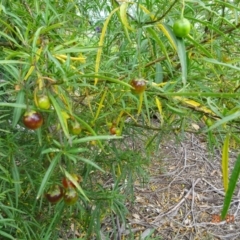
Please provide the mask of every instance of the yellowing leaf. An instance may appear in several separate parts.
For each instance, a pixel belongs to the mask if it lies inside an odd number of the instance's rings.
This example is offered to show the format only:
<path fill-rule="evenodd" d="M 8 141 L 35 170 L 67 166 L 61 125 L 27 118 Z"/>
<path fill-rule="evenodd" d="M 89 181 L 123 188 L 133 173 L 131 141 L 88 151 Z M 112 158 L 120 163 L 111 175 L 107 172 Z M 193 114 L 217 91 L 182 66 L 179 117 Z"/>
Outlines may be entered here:
<path fill-rule="evenodd" d="M 204 106 L 203 106 L 199 103 L 193 100 L 182 97 L 179 97 L 177 96 L 173 98 L 173 99 L 181 101 L 181 102 L 187 106 L 188 106 L 202 112 L 210 114 L 213 116 L 216 114 L 208 108 Z"/>
<path fill-rule="evenodd" d="M 175 40 L 172 36 L 169 30 L 166 25 L 159 23 L 158 22 L 157 26 L 160 30 L 161 29 L 164 34 L 168 39 L 175 50 L 177 50 L 177 46 L 175 42 Z M 156 20 L 157 20 L 154 14 L 151 13 L 148 9 L 143 6 L 144 5 L 139 4 L 140 8 L 146 13 L 150 15 L 150 16 L 153 21 Z"/>
<path fill-rule="evenodd" d="M 40 57 L 42 51 L 42 47 L 41 47 L 37 50 L 36 55 L 32 64 L 32 65 L 28 71 L 25 77 L 24 78 L 25 82 L 33 72 L 38 61 Z"/>
<path fill-rule="evenodd" d="M 58 55 L 54 55 L 55 57 L 56 58 L 63 63 L 67 62 L 66 61 L 66 59 L 65 58 Z M 72 65 L 70 65 L 71 68 L 75 70 L 76 70 L 76 67 Z M 83 63 L 85 63 L 85 59 L 84 62 L 82 58 L 81 61 L 79 57 L 78 60 L 79 61 Z M 84 74 L 82 72 L 78 71 L 80 74 Z M 65 56 L 64 54 L 63 56 Z"/>
<path fill-rule="evenodd" d="M 99 104 L 99 106 L 97 110 L 97 112 L 95 116 L 94 121 L 96 121 L 99 115 L 101 110 L 104 106 L 103 103 L 104 101 L 108 90 L 106 89 L 103 94 Z"/>
<path fill-rule="evenodd" d="M 72 61 L 78 61 L 82 63 L 85 63 L 86 62 L 86 58 L 82 56 L 84 55 L 81 54 L 77 57 L 69 57 Z M 67 55 L 62 54 L 58 54 L 53 56 L 60 60 L 66 60 L 68 57 Z"/>
<path fill-rule="evenodd" d="M 162 105 L 159 99 L 157 97 L 155 98 L 156 104 L 160 114 L 162 114 Z"/>
<path fill-rule="evenodd" d="M 129 3 L 125 2 L 121 4 L 120 9 L 120 14 L 121 20 L 125 27 L 130 30 L 133 31 L 133 28 L 129 25 L 127 17 L 127 10 L 128 4 Z"/>
<path fill-rule="evenodd" d="M 162 109 L 162 105 L 159 99 L 156 97 L 155 99 L 158 110 L 160 114 L 160 122 L 162 126 L 163 120 L 163 114 Z"/>
<path fill-rule="evenodd" d="M 168 84 L 173 84 L 176 82 L 172 81 L 168 81 L 170 82 L 165 82 L 159 83 L 151 82 L 152 86 L 161 87 L 162 87 Z M 149 82 L 151 81 L 146 81 Z"/>
<path fill-rule="evenodd" d="M 101 34 L 100 39 L 98 44 L 99 46 L 97 53 L 95 67 L 95 74 L 97 75 L 99 71 L 100 63 L 101 59 L 102 49 L 103 45 L 106 32 L 108 24 L 111 18 L 116 11 L 118 11 L 120 7 L 116 8 L 110 13 L 108 17 L 104 23 Z M 98 80 L 97 76 L 95 79 L 95 83 L 94 84 L 96 85 L 98 81 Z"/>
<path fill-rule="evenodd" d="M 158 28 L 160 28 L 164 34 L 168 39 L 175 50 L 177 50 L 177 46 L 174 39 L 173 38 L 170 33 L 167 27 L 163 24 L 157 24 Z"/>

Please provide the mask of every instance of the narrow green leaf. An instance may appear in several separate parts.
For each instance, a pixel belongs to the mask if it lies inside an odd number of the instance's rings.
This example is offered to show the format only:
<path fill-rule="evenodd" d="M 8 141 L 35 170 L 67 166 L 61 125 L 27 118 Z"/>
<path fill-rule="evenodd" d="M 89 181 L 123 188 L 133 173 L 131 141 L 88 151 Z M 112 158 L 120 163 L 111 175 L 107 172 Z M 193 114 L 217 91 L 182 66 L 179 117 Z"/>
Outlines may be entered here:
<path fill-rule="evenodd" d="M 239 97 L 239 93 L 222 93 L 206 92 L 163 92 L 165 93 L 161 93 L 161 95 L 172 96 L 176 96 L 193 97 L 211 97 L 228 98 L 234 98 Z"/>
<path fill-rule="evenodd" d="M 36 54 L 37 40 L 39 39 L 41 32 L 41 31 L 43 28 L 43 26 L 42 26 L 38 28 L 34 35 L 33 42 L 33 49 L 32 53 L 33 55 L 33 59 L 35 56 L 34 55 Z"/>
<path fill-rule="evenodd" d="M 217 61 L 216 59 L 205 58 L 201 59 L 204 60 L 204 61 L 218 65 L 224 66 L 230 68 L 240 71 L 240 68 L 231 64 L 229 64 Z M 235 79 L 236 80 L 234 77 L 233 80 Z"/>
<path fill-rule="evenodd" d="M 89 152 L 91 150 L 87 148 L 80 148 L 79 146 L 76 148 L 72 148 L 67 151 L 68 153 L 73 154 L 77 154 L 85 152 Z"/>
<path fill-rule="evenodd" d="M 57 155 L 53 158 L 49 167 L 45 174 L 45 175 L 43 179 L 40 187 L 36 198 L 39 199 L 41 196 L 48 181 L 51 176 L 51 174 L 55 168 L 55 167 L 57 164 L 60 158 L 60 154 Z"/>
<path fill-rule="evenodd" d="M 108 140 L 115 139 L 119 139 L 123 138 L 120 136 L 116 136 L 104 135 L 102 136 L 92 136 L 84 137 L 79 139 L 75 139 L 71 142 L 74 144 L 77 144 L 85 142 L 95 141 L 96 139 L 96 141 L 101 140 Z"/>
<path fill-rule="evenodd" d="M 5 218 L 2 218 L 4 219 L 0 219 L 0 223 L 4 224 L 5 223 L 10 222 L 14 222 L 16 220 L 12 219 L 7 218 L 9 219 Z"/>
<path fill-rule="evenodd" d="M 39 146 L 42 146 L 42 129 L 40 128 L 36 130 L 37 135 L 39 144 Z"/>
<path fill-rule="evenodd" d="M 0 60 L 0 64 L 26 64 L 26 62 L 24 62 L 16 60 Z"/>
<path fill-rule="evenodd" d="M 54 29 L 61 28 L 63 24 L 67 22 L 59 22 L 54 24 L 53 24 L 44 28 L 41 30 L 41 34 L 47 33 Z"/>
<path fill-rule="evenodd" d="M 223 119 L 216 121 L 217 122 L 203 132 L 207 132 L 212 130 L 223 124 L 235 119 L 239 117 L 240 117 L 240 111 L 238 111 L 233 114 L 223 118 Z"/>
<path fill-rule="evenodd" d="M 64 49 L 57 49 L 55 48 L 52 53 L 55 54 L 61 54 L 76 53 L 80 53 L 85 52 L 94 51 L 98 50 L 99 47 L 95 46 L 97 47 L 93 46 L 95 47 L 76 47 L 68 48 L 64 48 L 64 46 L 61 47 Z"/>
<path fill-rule="evenodd" d="M 10 239 L 14 240 L 16 239 L 9 234 L 0 230 L 0 236 L 4 236 L 5 238 L 3 239 Z"/>
<path fill-rule="evenodd" d="M 16 208 L 18 205 L 18 199 L 21 193 L 21 184 L 18 168 L 16 165 L 16 161 L 15 161 L 14 157 L 11 156 L 12 160 L 11 158 L 12 162 L 12 174 L 14 182 L 15 195 L 16 199 Z"/>
<path fill-rule="evenodd" d="M 168 39 L 170 43 L 174 50 L 177 50 L 177 39 L 175 35 L 169 25 L 165 24 L 166 23 L 163 23 L 156 25 L 161 29 L 164 34 Z"/>
<path fill-rule="evenodd" d="M 213 101 L 213 99 L 209 97 L 208 96 L 207 101 L 208 105 L 210 108 L 217 116 L 222 117 L 223 117 L 221 112 L 220 111 L 219 107 L 217 106 L 215 101 Z"/>
<path fill-rule="evenodd" d="M 227 191 L 228 187 L 228 169 L 229 153 L 229 144 L 230 134 L 227 134 L 223 145 L 222 154 L 222 168 L 223 180 L 223 184 L 225 192 Z"/>
<path fill-rule="evenodd" d="M 25 104 L 11 103 L 2 102 L 1 104 L 0 102 L 0 106 L 10 107 L 19 108 L 26 109 L 26 105 Z"/>
<path fill-rule="evenodd" d="M 89 141 L 96 141 L 94 140 L 98 141 L 99 146 L 101 147 L 103 151 L 105 151 L 103 146 L 101 142 L 100 141 L 100 140 L 95 139 L 97 136 L 96 132 L 92 129 L 92 127 L 83 120 L 77 116 L 78 115 L 73 114 L 74 117 L 81 125 L 82 126 L 88 130 L 93 136 L 89 136 L 92 137 L 93 137 L 93 139 Z M 83 142 L 88 142 L 88 140 L 87 140 Z"/>
<path fill-rule="evenodd" d="M 78 157 L 78 159 L 86 163 L 87 164 L 88 164 L 99 170 L 104 173 L 106 172 L 100 167 L 96 164 L 90 160 L 82 157 Z"/>
<path fill-rule="evenodd" d="M 15 106 L 13 113 L 13 120 L 12 125 L 14 128 L 17 124 L 22 114 L 22 108 L 16 107 Z M 25 94 L 24 90 L 20 90 L 18 93 L 16 100 L 16 103 L 19 104 L 23 104 L 25 100 Z"/>
<path fill-rule="evenodd" d="M 155 72 L 156 70 L 155 79 L 155 83 L 158 83 L 156 84 L 161 83 L 163 82 L 163 71 L 162 67 L 160 63 L 156 63 L 156 65 Z"/>
<path fill-rule="evenodd" d="M 131 88 L 133 87 L 129 84 L 121 80 L 105 76 L 96 74 L 97 75 L 90 74 L 92 75 L 88 74 L 90 75 L 81 75 L 82 77 L 97 78 L 98 78 L 98 80 L 99 82 L 104 81 L 108 81 L 110 82 L 119 84 L 129 88 Z"/>
<path fill-rule="evenodd" d="M 197 46 L 205 55 L 209 57 L 213 57 L 210 52 L 211 51 L 209 51 L 206 49 L 200 44 L 196 41 L 190 36 L 185 37 L 195 45 L 193 46 Z"/>
<path fill-rule="evenodd" d="M 41 154 L 45 154 L 54 152 L 57 153 L 55 152 L 59 152 L 61 151 L 57 148 L 50 148 L 43 150 L 41 153 Z"/>
<path fill-rule="evenodd" d="M 178 38 L 176 39 L 177 43 L 177 50 L 181 66 L 182 72 L 182 81 L 185 86 L 187 79 L 187 61 L 186 54 L 185 43 L 183 39 L 178 39 Z"/>
<path fill-rule="evenodd" d="M 240 172 L 240 155 L 238 155 L 237 159 L 232 172 L 229 183 L 228 187 L 224 200 L 223 208 L 221 214 L 221 218 L 224 219 L 225 219 L 226 216 L 231 202 L 232 196 L 238 180 Z"/>
<path fill-rule="evenodd" d="M 186 111 L 184 111 L 179 108 L 172 107 L 171 105 L 167 104 L 165 105 L 173 112 L 179 115 L 186 115 Z"/>
<path fill-rule="evenodd" d="M 6 26 L 8 30 L 16 35 L 17 35 L 16 31 L 14 30 L 13 25 L 12 27 L 10 23 L 9 25 L 6 21 L 3 21 L 3 19 L 0 19 L 0 23 L 2 23 L 2 25 Z M 4 7 L 1 3 L 0 9 L 3 10 L 4 8 L 4 12 L 6 15 L 6 12 Z"/>
<path fill-rule="evenodd" d="M 20 47 L 20 46 L 16 40 L 9 35 L 11 34 L 5 34 L 4 32 L 0 31 L 0 36 L 2 36 L 6 39 L 7 39 L 15 44 L 16 46 Z"/>
<path fill-rule="evenodd" d="M 56 112 L 61 126 L 64 133 L 67 138 L 69 138 L 69 133 L 67 124 L 62 113 L 62 109 L 61 108 L 55 99 L 50 93 L 49 96 L 49 97 L 54 108 Z"/>
<path fill-rule="evenodd" d="M 77 181 L 72 177 L 70 173 L 68 173 L 64 168 L 64 173 L 67 178 L 74 184 L 80 193 L 84 196 L 86 200 L 90 201 L 88 197 L 87 197 L 85 193 Z"/>
<path fill-rule="evenodd" d="M 170 59 L 168 55 L 168 51 L 166 50 L 165 45 L 162 41 L 158 33 L 152 28 L 146 28 L 146 29 L 151 36 L 156 42 L 159 46 L 163 52 L 165 56 L 169 63 L 171 63 Z"/>
<path fill-rule="evenodd" d="M 44 228 L 41 230 L 43 230 L 42 233 L 42 238 L 40 239 L 45 240 L 47 240 L 52 239 L 51 235 L 54 234 L 52 230 L 52 229 L 56 228 L 54 227 L 57 221 L 58 222 L 59 222 L 63 214 L 63 212 L 65 208 L 64 209 L 64 204 L 62 204 L 56 211 L 54 215 L 51 220 L 52 220 L 48 227 L 48 229 Z"/>

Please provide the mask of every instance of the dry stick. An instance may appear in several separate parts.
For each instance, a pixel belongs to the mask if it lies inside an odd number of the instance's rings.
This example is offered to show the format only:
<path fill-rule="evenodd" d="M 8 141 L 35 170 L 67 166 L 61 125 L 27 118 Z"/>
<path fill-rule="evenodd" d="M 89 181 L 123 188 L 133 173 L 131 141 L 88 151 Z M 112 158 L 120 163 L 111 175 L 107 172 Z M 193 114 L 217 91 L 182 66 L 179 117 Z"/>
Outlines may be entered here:
<path fill-rule="evenodd" d="M 184 165 L 182 169 L 180 170 L 182 171 L 179 171 L 175 178 L 169 183 L 167 189 L 168 189 L 168 193 L 169 193 L 171 185 L 175 180 L 178 176 L 180 176 L 183 171 L 185 170 L 187 163 L 187 157 L 185 156 L 187 156 L 186 152 L 186 148 L 184 148 L 182 142 L 181 144 L 184 150 Z"/>
<path fill-rule="evenodd" d="M 223 196 L 225 196 L 225 193 L 222 191 L 218 189 L 204 178 L 202 178 L 202 180 L 212 187 L 214 191 Z"/>
<path fill-rule="evenodd" d="M 196 224 L 195 217 L 193 211 L 194 213 L 193 207 L 194 209 L 194 205 L 195 193 L 194 189 L 197 182 L 194 182 L 192 179 L 192 195 L 191 210 L 193 223 L 194 225 L 195 233 L 197 233 L 197 229 L 195 225 Z"/>
<path fill-rule="evenodd" d="M 182 143 L 181 144 L 181 145 L 184 151 L 184 165 L 182 169 L 180 170 L 182 171 L 179 171 L 175 178 L 169 183 L 169 186 L 174 182 L 176 177 L 180 176 L 181 174 L 185 169 L 187 165 L 187 158 L 186 147 L 185 149 Z"/>
<path fill-rule="evenodd" d="M 156 223 L 158 221 L 164 216 L 168 215 L 178 209 L 181 205 L 188 197 L 193 190 L 193 189 L 201 179 L 199 177 L 195 182 L 194 186 L 193 184 L 191 188 L 181 200 L 178 204 L 167 212 L 163 214 L 156 217 L 155 220 L 152 221 L 152 223 Z"/>
<path fill-rule="evenodd" d="M 232 233 L 225 235 L 220 235 L 212 233 L 210 234 L 221 239 L 234 239 L 232 238 L 240 235 L 240 233 L 238 232 L 236 233 L 234 233 L 230 234 Z"/>

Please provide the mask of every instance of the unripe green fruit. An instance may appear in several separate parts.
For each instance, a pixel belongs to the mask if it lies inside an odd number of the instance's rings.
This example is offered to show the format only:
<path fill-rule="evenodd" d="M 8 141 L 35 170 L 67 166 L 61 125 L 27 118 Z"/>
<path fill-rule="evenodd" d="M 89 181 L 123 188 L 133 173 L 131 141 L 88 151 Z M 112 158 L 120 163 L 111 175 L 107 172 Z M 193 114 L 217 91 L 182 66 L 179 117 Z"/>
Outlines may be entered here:
<path fill-rule="evenodd" d="M 38 107 L 41 109 L 48 110 L 50 108 L 51 104 L 49 99 L 47 95 L 41 95 L 43 96 L 38 96 L 37 100 L 38 102 Z"/>
<path fill-rule="evenodd" d="M 176 36 L 182 38 L 187 36 L 190 32 L 191 28 L 191 24 L 188 19 L 184 18 L 181 18 L 174 22 L 173 27 L 173 31 Z"/>

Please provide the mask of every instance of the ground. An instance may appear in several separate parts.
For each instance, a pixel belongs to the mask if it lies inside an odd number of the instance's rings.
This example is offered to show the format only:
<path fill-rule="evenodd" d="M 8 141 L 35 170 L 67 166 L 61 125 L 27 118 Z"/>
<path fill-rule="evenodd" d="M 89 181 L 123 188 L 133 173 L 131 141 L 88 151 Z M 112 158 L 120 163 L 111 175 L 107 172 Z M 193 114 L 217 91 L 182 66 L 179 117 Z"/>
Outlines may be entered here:
<path fill-rule="evenodd" d="M 137 181 L 134 186 L 135 192 L 135 203 L 129 209 L 130 213 L 128 219 L 128 224 L 131 225 L 132 231 L 136 233 L 134 239 L 170 239 L 185 240 L 189 239 L 213 240 L 217 239 L 226 240 L 240 239 L 240 213 L 238 213 L 240 206 L 240 189 L 238 185 L 235 191 L 227 221 L 219 221 L 219 217 L 223 204 L 224 195 L 221 172 L 221 148 L 212 150 L 208 149 L 205 140 L 193 134 L 187 134 L 183 142 L 178 142 L 174 140 L 163 142 L 159 147 L 159 151 L 152 162 L 149 170 L 150 174 L 150 179 L 147 185 L 143 188 Z M 123 226 L 120 226 L 119 233 L 122 239 L 133 239 L 128 237 L 130 231 Z M 230 162 L 232 166 L 236 158 L 237 152 L 230 152 Z"/>

